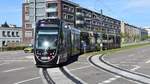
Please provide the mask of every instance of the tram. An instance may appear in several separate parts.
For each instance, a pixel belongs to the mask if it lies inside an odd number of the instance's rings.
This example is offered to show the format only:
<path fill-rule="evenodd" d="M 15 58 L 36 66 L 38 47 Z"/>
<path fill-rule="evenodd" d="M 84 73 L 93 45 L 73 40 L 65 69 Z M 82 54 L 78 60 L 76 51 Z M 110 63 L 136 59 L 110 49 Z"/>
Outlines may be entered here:
<path fill-rule="evenodd" d="M 81 52 L 83 53 L 84 52 L 97 51 L 101 50 L 102 46 L 101 47 L 102 41 L 102 34 L 97 32 L 87 31 L 82 32 L 80 34 L 80 38 L 82 42 L 80 43 L 84 42 L 83 43 L 82 45 L 81 43 Z M 84 44 L 85 45 L 86 45 L 85 51 L 82 46 Z"/>
<path fill-rule="evenodd" d="M 50 67 L 61 64 L 65 62 L 71 57 L 75 55 L 80 54 L 80 30 L 77 29 L 64 24 L 64 22 L 57 18 L 49 18 L 51 19 L 46 19 L 40 20 L 37 22 L 35 30 L 34 47 L 34 56 L 37 68 L 38 67 Z"/>
<path fill-rule="evenodd" d="M 113 43 L 118 43 L 119 45 L 120 39 L 116 40 L 112 40 L 115 38 L 109 36 L 109 39 L 108 36 L 99 32 L 89 31 L 80 31 L 79 29 L 71 27 L 72 26 L 67 25 L 61 20 L 57 18 L 50 18 L 48 19 L 43 19 L 38 21 L 36 25 L 35 31 L 34 44 L 34 53 L 35 63 L 37 67 L 45 68 L 52 67 L 58 65 L 60 65 L 68 61 L 71 57 L 71 59 L 75 58 L 71 56 L 75 56 L 79 54 L 91 51 L 98 51 L 108 49 L 115 47 L 119 47 L 120 46 Z"/>

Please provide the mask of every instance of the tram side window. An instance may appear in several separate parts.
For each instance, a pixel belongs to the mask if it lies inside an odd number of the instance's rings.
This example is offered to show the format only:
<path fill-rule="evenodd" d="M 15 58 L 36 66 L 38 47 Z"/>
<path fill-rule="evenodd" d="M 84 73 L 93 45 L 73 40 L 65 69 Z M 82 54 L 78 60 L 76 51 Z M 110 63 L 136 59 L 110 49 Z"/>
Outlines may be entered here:
<path fill-rule="evenodd" d="M 76 48 L 79 49 L 80 49 L 80 35 L 78 34 L 74 35 L 76 36 L 75 42 L 76 44 Z"/>
<path fill-rule="evenodd" d="M 75 50 L 80 49 L 80 35 L 78 33 L 74 33 L 74 48 L 77 49 Z"/>
<path fill-rule="evenodd" d="M 74 32 L 73 36 L 74 34 L 74 40 L 73 38 L 74 46 L 74 50 L 75 52 L 77 47 L 76 38 L 76 34 Z"/>
<path fill-rule="evenodd" d="M 74 35 L 75 34 L 71 33 L 71 41 L 73 47 L 74 41 Z"/>
<path fill-rule="evenodd" d="M 64 46 L 66 49 L 67 45 L 66 47 L 67 43 L 67 30 L 65 30 L 64 33 Z"/>
<path fill-rule="evenodd" d="M 77 48 L 77 40 L 76 33 L 74 33 L 74 40 L 75 48 Z"/>
<path fill-rule="evenodd" d="M 67 44 L 70 48 L 71 44 L 71 34 L 69 29 L 67 32 Z"/>
<path fill-rule="evenodd" d="M 74 40 L 74 33 L 72 31 L 71 35 L 71 39 L 72 51 L 74 51 L 74 45 L 75 47 Z"/>

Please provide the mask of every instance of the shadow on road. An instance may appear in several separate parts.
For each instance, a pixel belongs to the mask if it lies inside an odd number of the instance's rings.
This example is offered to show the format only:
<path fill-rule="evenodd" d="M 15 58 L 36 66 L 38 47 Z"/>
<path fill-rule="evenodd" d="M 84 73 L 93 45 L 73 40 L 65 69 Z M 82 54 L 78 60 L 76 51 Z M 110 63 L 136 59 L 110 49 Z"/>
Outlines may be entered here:
<path fill-rule="evenodd" d="M 68 58 L 68 61 L 62 64 L 60 64 L 60 68 L 62 66 L 66 66 L 75 62 L 79 60 L 78 59 L 80 55 L 74 55 L 76 56 L 72 56 Z"/>

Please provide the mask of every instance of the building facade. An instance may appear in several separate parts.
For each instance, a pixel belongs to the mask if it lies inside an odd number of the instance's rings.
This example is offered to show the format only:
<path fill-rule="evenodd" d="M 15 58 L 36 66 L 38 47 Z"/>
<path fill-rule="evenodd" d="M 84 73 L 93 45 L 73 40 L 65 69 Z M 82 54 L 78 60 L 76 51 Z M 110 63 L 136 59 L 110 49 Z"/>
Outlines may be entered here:
<path fill-rule="evenodd" d="M 16 27 L 0 27 L 0 47 L 7 46 L 9 46 L 11 44 L 17 44 L 15 45 L 22 43 L 22 28 Z"/>
<path fill-rule="evenodd" d="M 114 46 L 119 47 L 120 43 L 120 26 L 121 22 L 119 20 L 115 19 L 94 11 L 84 8 L 77 4 L 68 0 L 36 0 L 36 3 L 35 0 L 29 0 L 29 14 L 30 22 L 32 23 L 32 27 L 36 25 L 34 24 L 39 20 L 44 18 L 57 17 L 64 21 L 65 23 L 66 24 L 79 29 L 82 31 L 91 31 L 103 33 L 103 35 L 104 45 L 106 45 L 108 47 Z M 108 40 L 110 40 L 113 42 L 108 45 L 107 43 Z"/>
<path fill-rule="evenodd" d="M 89 31 L 93 31 L 100 32 L 104 35 L 102 36 L 103 38 L 103 46 L 106 46 L 110 48 L 113 47 L 119 47 L 120 43 L 120 23 L 122 23 L 118 20 L 107 16 L 102 14 L 103 13 L 99 13 L 82 7 L 76 7 L 76 21 L 75 23 L 76 27 L 80 29 L 81 30 L 86 31 L 84 30 Z M 109 43 L 108 45 L 108 41 L 112 41 L 112 43 Z"/>
<path fill-rule="evenodd" d="M 29 18 L 29 0 L 25 0 L 25 3 L 23 3 L 22 12 L 22 32 L 23 30 L 22 34 L 23 40 L 23 44 L 28 45 L 32 43 L 33 41 L 32 42 L 33 38 L 34 35 L 32 34 L 34 33 L 33 30 L 32 25 Z"/>
<path fill-rule="evenodd" d="M 150 28 L 145 28 L 145 29 L 148 33 L 148 37 L 150 37 Z"/>
<path fill-rule="evenodd" d="M 141 40 L 145 40 L 148 39 L 148 31 L 144 29 L 141 29 L 141 33 L 140 37 L 141 35 Z"/>
<path fill-rule="evenodd" d="M 131 25 L 122 21 L 121 24 L 121 31 L 122 43 L 131 43 L 143 40 L 147 39 L 148 32 L 141 28 L 133 25 Z"/>

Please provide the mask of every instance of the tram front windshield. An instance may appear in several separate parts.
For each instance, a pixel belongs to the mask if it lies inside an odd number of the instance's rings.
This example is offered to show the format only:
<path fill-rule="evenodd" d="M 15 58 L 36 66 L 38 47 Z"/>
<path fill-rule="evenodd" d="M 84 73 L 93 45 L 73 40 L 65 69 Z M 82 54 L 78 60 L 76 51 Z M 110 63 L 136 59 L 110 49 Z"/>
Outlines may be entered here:
<path fill-rule="evenodd" d="M 51 50 L 56 49 L 57 45 L 58 34 L 59 33 L 55 31 L 51 31 L 45 30 L 46 31 L 42 30 L 38 32 L 37 39 L 37 46 L 36 44 L 37 49 L 47 49 Z"/>

